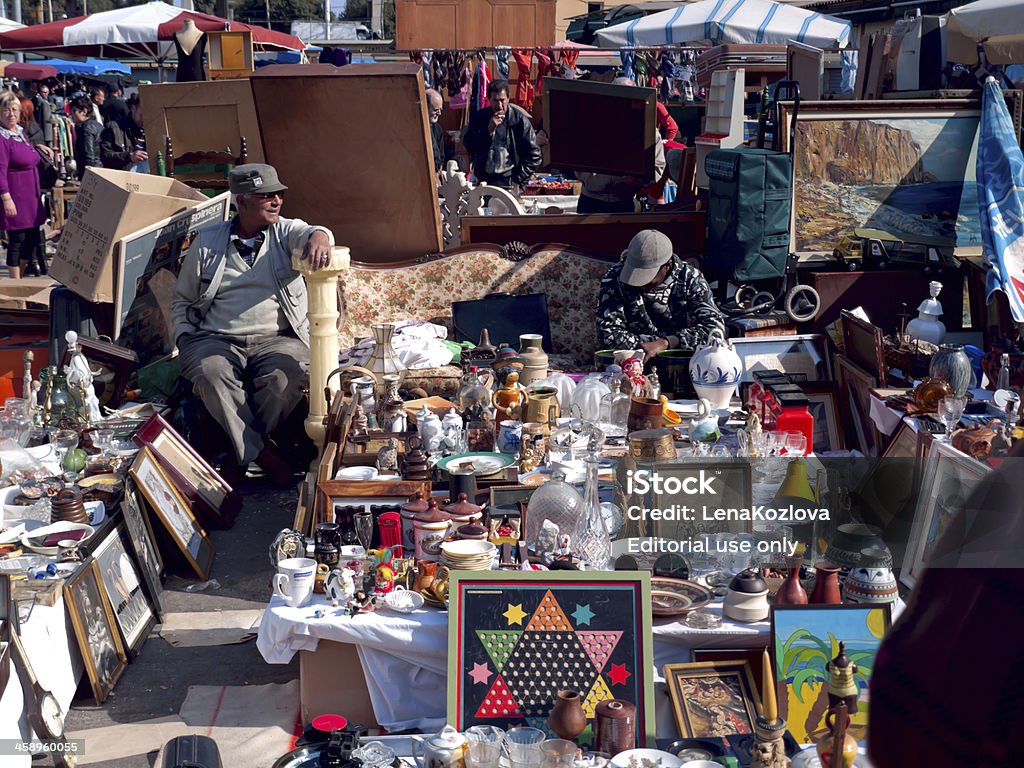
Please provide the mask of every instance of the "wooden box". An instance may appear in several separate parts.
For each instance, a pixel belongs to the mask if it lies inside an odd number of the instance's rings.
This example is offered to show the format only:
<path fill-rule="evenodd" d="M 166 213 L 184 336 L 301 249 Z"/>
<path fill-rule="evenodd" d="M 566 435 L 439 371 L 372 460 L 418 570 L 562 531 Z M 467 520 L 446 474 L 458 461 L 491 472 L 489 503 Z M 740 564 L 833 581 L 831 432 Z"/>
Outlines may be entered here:
<path fill-rule="evenodd" d="M 252 35 L 251 31 L 212 31 L 207 33 L 208 43 L 208 60 L 207 75 L 210 80 L 238 78 L 245 78 L 254 71 L 254 59 Z"/>

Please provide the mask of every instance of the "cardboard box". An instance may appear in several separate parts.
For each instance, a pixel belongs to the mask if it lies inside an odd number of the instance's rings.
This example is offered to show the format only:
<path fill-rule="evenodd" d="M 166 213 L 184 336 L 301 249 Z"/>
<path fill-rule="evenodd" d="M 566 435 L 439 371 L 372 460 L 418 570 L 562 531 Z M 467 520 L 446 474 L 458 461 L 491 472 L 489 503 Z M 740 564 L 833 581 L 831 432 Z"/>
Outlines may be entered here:
<path fill-rule="evenodd" d="M 366 680 L 356 646 L 351 644 L 328 640 L 320 638 L 315 651 L 300 651 L 300 698 L 302 723 L 306 727 L 314 718 L 324 714 L 341 714 L 350 721 L 372 729 L 379 728 L 367 689 Z"/>
<path fill-rule="evenodd" d="M 108 303 L 115 300 L 114 251 L 118 241 L 137 231 L 208 200 L 202 193 L 170 178 L 104 169 L 88 168 L 70 216 L 66 224 L 50 272 L 52 277 L 89 301 Z"/>

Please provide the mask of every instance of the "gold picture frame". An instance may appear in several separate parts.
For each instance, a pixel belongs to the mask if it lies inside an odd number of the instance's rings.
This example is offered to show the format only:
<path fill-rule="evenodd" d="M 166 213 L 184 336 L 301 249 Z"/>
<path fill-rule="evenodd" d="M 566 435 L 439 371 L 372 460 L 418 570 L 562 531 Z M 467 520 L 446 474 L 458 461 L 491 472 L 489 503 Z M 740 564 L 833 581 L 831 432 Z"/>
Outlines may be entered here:
<path fill-rule="evenodd" d="M 126 666 L 127 658 L 109 602 L 104 599 L 101 575 L 96 561 L 91 559 L 85 563 L 64 583 L 64 595 L 75 636 L 83 659 L 96 703 L 102 704 L 116 683 Z"/>
<path fill-rule="evenodd" d="M 745 660 L 669 664 L 664 667 L 664 675 L 669 691 L 679 735 L 684 738 L 723 738 L 730 735 L 752 733 L 755 720 L 761 713 L 760 701 L 749 663 Z"/>

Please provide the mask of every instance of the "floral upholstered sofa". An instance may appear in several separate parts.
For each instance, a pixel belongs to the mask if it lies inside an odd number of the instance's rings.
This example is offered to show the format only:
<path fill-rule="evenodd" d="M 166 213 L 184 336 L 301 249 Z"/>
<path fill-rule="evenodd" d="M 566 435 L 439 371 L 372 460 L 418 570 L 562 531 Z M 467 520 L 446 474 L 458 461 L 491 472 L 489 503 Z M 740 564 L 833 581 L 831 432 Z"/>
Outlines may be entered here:
<path fill-rule="evenodd" d="M 392 265 L 370 265 L 353 262 L 350 269 L 343 274 L 340 286 L 340 341 L 344 348 L 356 339 L 371 336 L 370 327 L 374 323 L 409 319 L 427 320 L 446 326 L 452 339 L 452 302 L 482 298 L 488 293 L 505 292 L 515 294 L 546 293 L 552 341 L 552 365 L 583 369 L 590 367 L 596 345 L 595 315 L 600 281 L 613 262 L 605 258 L 560 245 L 538 245 L 530 248 L 482 244 L 458 247 L 411 263 Z M 435 369 L 434 378 L 452 375 Z"/>

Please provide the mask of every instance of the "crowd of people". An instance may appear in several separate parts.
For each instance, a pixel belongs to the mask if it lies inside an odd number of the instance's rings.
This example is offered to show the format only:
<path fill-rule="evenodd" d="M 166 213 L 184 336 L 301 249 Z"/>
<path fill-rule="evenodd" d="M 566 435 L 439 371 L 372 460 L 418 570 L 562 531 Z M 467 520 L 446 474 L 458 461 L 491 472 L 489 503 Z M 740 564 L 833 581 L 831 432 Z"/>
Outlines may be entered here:
<path fill-rule="evenodd" d="M 0 92 L 0 183 L 0 227 L 6 235 L 8 275 L 13 278 L 47 273 L 42 227 L 48 216 L 45 204 L 45 192 L 68 178 L 81 179 L 89 167 L 102 167 L 125 171 L 148 172 L 148 158 L 140 98 L 136 92 L 125 99 L 121 83 L 86 86 L 82 81 L 30 81 L 24 89 L 10 89 Z"/>

